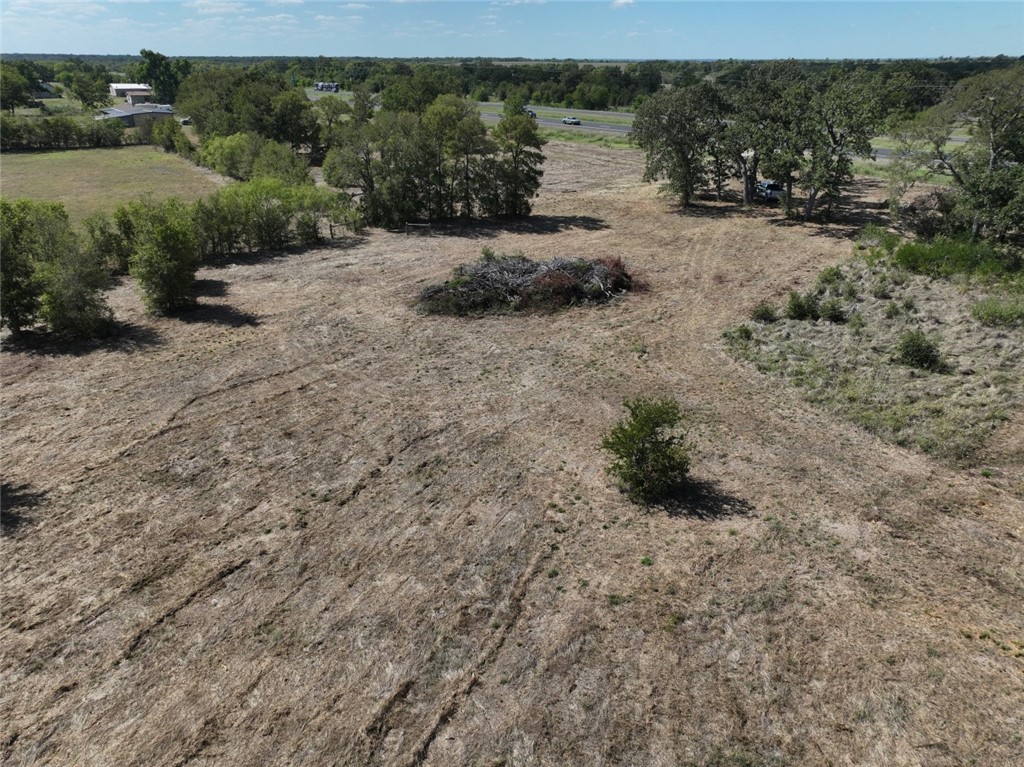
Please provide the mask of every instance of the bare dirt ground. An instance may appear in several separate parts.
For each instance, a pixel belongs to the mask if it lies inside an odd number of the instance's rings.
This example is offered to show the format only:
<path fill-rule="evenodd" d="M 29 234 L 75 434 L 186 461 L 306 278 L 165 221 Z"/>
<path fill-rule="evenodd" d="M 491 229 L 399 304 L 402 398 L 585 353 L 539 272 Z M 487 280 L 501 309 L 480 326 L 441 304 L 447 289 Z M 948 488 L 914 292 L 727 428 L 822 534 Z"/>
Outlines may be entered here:
<path fill-rule="evenodd" d="M 12 765 L 903 765 L 1024 765 L 1024 506 L 1012 487 L 881 442 L 726 355 L 720 334 L 758 302 L 809 286 L 820 269 L 850 256 L 852 223 L 808 227 L 710 204 L 687 216 L 640 179 L 641 157 L 628 152 L 552 143 L 536 218 L 516 226 L 413 237 L 377 231 L 325 249 L 202 270 L 202 308 L 179 319 L 145 317 L 130 284 L 117 288 L 112 301 L 129 334 L 89 353 L 5 351 L 2 359 L 4 516 L 0 754 Z M 541 316 L 458 319 L 419 316 L 410 303 L 417 293 L 486 246 L 539 258 L 621 256 L 652 288 L 606 306 Z M 689 413 L 696 450 L 693 492 L 676 508 L 645 512 L 629 504 L 604 475 L 600 438 L 622 414 L 622 399 L 641 394 L 675 395 Z"/>

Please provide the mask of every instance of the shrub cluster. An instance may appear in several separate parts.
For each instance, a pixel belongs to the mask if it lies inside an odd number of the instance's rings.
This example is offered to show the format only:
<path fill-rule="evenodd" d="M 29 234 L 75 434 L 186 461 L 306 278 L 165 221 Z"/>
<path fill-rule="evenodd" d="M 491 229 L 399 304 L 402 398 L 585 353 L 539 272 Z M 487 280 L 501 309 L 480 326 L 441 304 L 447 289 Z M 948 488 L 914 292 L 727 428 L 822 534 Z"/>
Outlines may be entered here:
<path fill-rule="evenodd" d="M 645 504 L 653 503 L 668 496 L 685 482 L 690 468 L 690 447 L 676 431 L 682 419 L 679 403 L 672 399 L 657 399 L 639 398 L 623 402 L 630 415 L 614 426 L 602 441 L 602 448 L 610 452 L 616 458 L 605 470 L 617 480 L 633 501 Z"/>
<path fill-rule="evenodd" d="M 149 311 L 164 313 L 179 310 L 193 303 L 194 274 L 202 261 L 225 257 L 240 250 L 279 250 L 295 239 L 307 246 L 324 240 L 323 228 L 339 225 L 359 232 L 362 223 L 345 195 L 312 186 L 290 186 L 276 179 L 264 178 L 225 187 L 206 199 L 189 205 L 173 199 L 158 203 L 147 198 L 120 205 L 111 217 L 98 212 L 84 220 L 81 234 L 72 229 L 66 212 L 61 204 L 18 200 L 13 203 L 0 199 L 0 320 L 15 333 L 41 322 L 60 334 L 95 337 L 109 329 L 112 315 L 101 294 L 113 274 L 131 273 Z"/>
<path fill-rule="evenodd" d="M 458 267 L 450 280 L 442 284 L 429 286 L 421 292 L 418 303 L 427 313 L 459 315 L 479 314 L 497 311 L 538 310 L 555 310 L 580 303 L 602 302 L 631 288 L 634 282 L 619 258 L 591 260 L 581 259 L 556 259 L 546 262 L 534 261 L 520 254 L 500 255 L 485 247 L 482 257 L 475 263 Z"/>
<path fill-rule="evenodd" d="M 94 250 L 82 246 L 71 226 L 63 206 L 55 203 L 20 200 L 13 203 L 0 199 L 0 322 L 16 334 L 42 320 L 54 331 L 66 335 L 92 337 L 104 334 L 111 325 L 112 314 L 102 294 L 110 276 Z"/>

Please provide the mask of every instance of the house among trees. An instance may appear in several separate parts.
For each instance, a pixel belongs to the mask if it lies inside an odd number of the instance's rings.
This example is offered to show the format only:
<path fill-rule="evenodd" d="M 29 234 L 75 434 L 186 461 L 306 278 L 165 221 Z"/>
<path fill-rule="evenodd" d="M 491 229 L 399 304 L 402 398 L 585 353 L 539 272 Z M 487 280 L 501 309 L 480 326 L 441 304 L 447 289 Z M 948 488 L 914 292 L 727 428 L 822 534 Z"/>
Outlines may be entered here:
<path fill-rule="evenodd" d="M 110 83 L 109 88 L 110 96 L 115 99 L 126 99 L 130 104 L 144 103 L 144 100 L 133 101 L 129 98 L 129 94 L 134 97 L 146 96 L 146 101 L 153 96 L 153 89 L 149 84 L 137 83 Z"/>

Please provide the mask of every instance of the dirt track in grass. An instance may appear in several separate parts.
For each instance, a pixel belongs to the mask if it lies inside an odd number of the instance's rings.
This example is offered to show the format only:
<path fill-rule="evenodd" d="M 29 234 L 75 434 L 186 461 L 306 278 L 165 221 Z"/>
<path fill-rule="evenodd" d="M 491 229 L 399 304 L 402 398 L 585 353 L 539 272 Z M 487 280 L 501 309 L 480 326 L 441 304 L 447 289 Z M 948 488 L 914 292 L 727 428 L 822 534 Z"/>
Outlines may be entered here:
<path fill-rule="evenodd" d="M 850 257 L 852 224 L 808 226 L 784 224 L 772 210 L 743 213 L 710 202 L 687 216 L 640 182 L 642 157 L 630 152 L 552 143 L 535 218 L 519 225 L 413 237 L 377 231 L 323 249 L 201 270 L 201 308 L 177 320 L 145 317 L 131 285 L 117 287 L 111 302 L 130 331 L 123 339 L 78 355 L 57 348 L 3 351 L 3 591 L 0 749 L 8 764 L 308 765 L 1010 765 L 1023 763 L 1024 506 L 1006 485 L 892 446 L 826 414 L 725 353 L 721 333 L 758 303 L 809 286 L 821 268 Z M 420 316 L 411 305 L 418 290 L 478 255 L 483 245 L 536 258 L 621 256 L 651 288 L 603 307 L 539 316 L 458 319 Z M 630 505 L 605 476 L 599 439 L 622 414 L 622 399 L 645 393 L 675 396 L 684 404 L 697 450 L 693 492 L 673 508 L 646 513 Z"/>

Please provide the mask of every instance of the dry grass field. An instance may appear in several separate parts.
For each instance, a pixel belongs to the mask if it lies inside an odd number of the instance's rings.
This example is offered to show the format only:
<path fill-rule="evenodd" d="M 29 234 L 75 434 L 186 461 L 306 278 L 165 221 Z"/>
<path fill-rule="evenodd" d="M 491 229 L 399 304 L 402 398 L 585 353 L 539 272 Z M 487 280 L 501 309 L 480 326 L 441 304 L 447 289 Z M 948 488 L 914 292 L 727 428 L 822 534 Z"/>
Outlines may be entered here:
<path fill-rule="evenodd" d="M 2 357 L 4 511 L 0 760 L 9 765 L 303 765 L 837 767 L 1011 767 L 1024 764 L 1024 505 L 1014 482 L 958 468 L 884 442 L 808 403 L 796 392 L 728 355 L 721 334 L 757 304 L 812 285 L 818 270 L 849 258 L 858 223 L 798 226 L 765 209 L 747 213 L 709 202 L 687 216 L 640 179 L 643 158 L 636 153 L 552 142 L 534 218 L 507 228 L 480 227 L 421 237 L 374 231 L 328 248 L 202 269 L 200 308 L 177 318 L 147 318 L 130 283 L 117 287 L 110 298 L 127 334 L 90 350 L 7 348 Z M 417 293 L 486 247 L 536 258 L 621 256 L 651 287 L 605 306 L 544 315 L 464 319 L 422 316 L 411 305 Z M 684 404 L 696 449 L 692 491 L 675 506 L 646 512 L 628 503 L 604 474 L 600 439 L 621 416 L 624 397 L 670 395 Z M 1009 468 L 1022 466 L 1018 414 L 990 443 Z"/>

